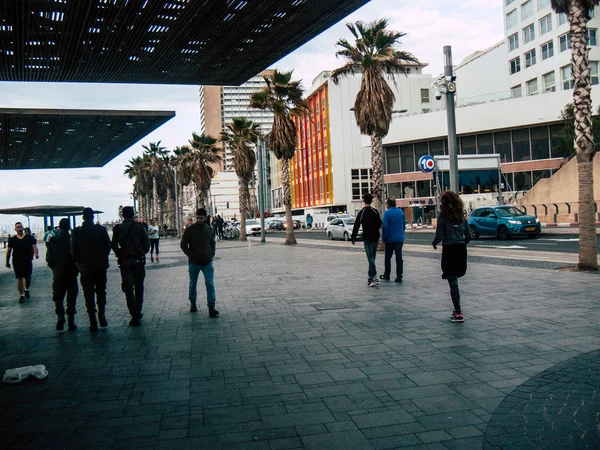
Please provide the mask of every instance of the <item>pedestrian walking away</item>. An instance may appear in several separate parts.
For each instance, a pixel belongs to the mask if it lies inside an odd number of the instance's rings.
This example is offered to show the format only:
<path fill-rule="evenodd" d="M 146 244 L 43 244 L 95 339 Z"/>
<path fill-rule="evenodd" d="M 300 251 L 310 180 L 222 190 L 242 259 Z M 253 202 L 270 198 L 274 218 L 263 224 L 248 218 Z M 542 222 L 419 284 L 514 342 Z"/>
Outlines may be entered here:
<path fill-rule="evenodd" d="M 186 228 L 181 239 L 180 246 L 182 250 L 188 258 L 189 286 L 189 290 L 190 312 L 197 312 L 197 280 L 201 271 L 203 274 L 206 288 L 208 312 L 210 317 L 217 317 L 220 313 L 215 309 L 216 299 L 216 295 L 214 283 L 214 267 L 212 262 L 216 251 L 215 234 L 212 228 L 207 222 L 207 214 L 205 208 L 199 208 L 196 213 L 196 223 Z"/>
<path fill-rule="evenodd" d="M 56 234 L 54 231 L 52 226 L 47 226 L 46 230 L 43 236 L 43 241 L 47 244 L 49 240 L 56 236 Z"/>
<path fill-rule="evenodd" d="M 219 240 L 223 240 L 224 238 L 224 219 L 219 215 L 218 215 L 216 220 L 217 222 L 217 235 Z"/>
<path fill-rule="evenodd" d="M 53 272 L 52 297 L 55 304 L 55 311 L 57 318 L 56 331 L 63 331 L 65 323 L 65 315 L 64 300 L 66 294 L 67 302 L 67 307 L 66 312 L 68 319 L 68 327 L 69 331 L 74 331 L 78 328 L 75 323 L 76 305 L 76 301 L 78 293 L 77 277 L 79 272 L 71 252 L 71 246 L 70 221 L 66 218 L 62 218 L 59 223 L 59 230 L 56 236 L 47 242 L 47 255 L 46 260 Z"/>
<path fill-rule="evenodd" d="M 403 265 L 402 250 L 405 237 L 405 232 L 406 222 L 404 212 L 400 209 L 396 207 L 396 201 L 392 196 L 386 201 L 387 209 L 383 216 L 382 223 L 382 240 L 385 246 L 384 265 L 384 272 L 379 278 L 389 282 L 391 273 L 391 258 L 395 252 L 396 264 L 396 271 L 395 282 L 402 283 L 403 277 Z"/>
<path fill-rule="evenodd" d="M 381 217 L 379 211 L 371 206 L 373 198 L 373 194 L 365 193 L 363 199 L 365 205 L 357 214 L 351 237 L 352 246 L 354 245 L 360 228 L 362 226 L 363 245 L 367 256 L 368 264 L 368 286 L 373 287 L 377 286 L 379 282 L 377 278 L 376 261 L 376 256 L 377 248 L 380 236 L 380 230 L 382 223 Z"/>
<path fill-rule="evenodd" d="M 147 231 L 151 246 L 150 251 L 151 262 L 154 262 L 154 258 L 153 254 L 156 253 L 156 262 L 159 262 L 159 245 L 160 241 L 159 230 L 156 219 L 152 219 L 149 226 Z"/>
<path fill-rule="evenodd" d="M 312 214 L 307 214 L 306 219 L 306 227 L 308 231 L 310 231 L 312 230 L 313 218 L 311 215 Z"/>
<path fill-rule="evenodd" d="M 450 292 L 454 308 L 450 320 L 454 322 L 463 322 L 464 318 L 461 307 L 458 279 L 465 275 L 467 268 L 467 245 L 472 238 L 470 229 L 465 218 L 463 202 L 457 194 L 452 191 L 447 191 L 442 194 L 440 201 L 440 213 L 438 219 L 435 236 L 432 242 L 433 249 L 437 249 L 437 245 L 441 242 L 443 246 L 441 263 L 442 273 L 442 278 L 447 280 L 450 288 Z"/>
<path fill-rule="evenodd" d="M 11 268 L 10 260 L 12 255 L 12 267 L 14 271 L 19 295 L 19 303 L 24 303 L 26 299 L 30 299 L 30 290 L 33 266 L 32 262 L 33 258 L 39 259 L 39 253 L 35 237 L 25 233 L 25 228 L 21 222 L 15 222 L 15 228 L 16 234 L 8 239 L 8 248 L 6 254 L 6 260 L 5 264 L 7 268 Z"/>
<path fill-rule="evenodd" d="M 80 280 L 84 295 L 87 312 L 90 323 L 89 332 L 98 332 L 98 325 L 103 328 L 108 326 L 106 315 L 106 296 L 107 270 L 109 266 L 109 256 L 111 249 L 111 242 L 106 228 L 98 224 L 94 224 L 94 212 L 92 208 L 84 208 L 83 213 L 83 224 L 72 231 L 71 247 L 74 260 L 80 271 Z"/>
<path fill-rule="evenodd" d="M 134 222 L 134 209 L 130 205 L 122 208 L 123 222 L 115 226 L 113 230 L 112 249 L 117 257 L 121 275 L 122 287 L 131 317 L 130 326 L 139 326 L 141 322 L 144 297 L 145 257 L 151 247 L 147 231 L 142 223 Z"/>
<path fill-rule="evenodd" d="M 167 239 L 167 234 L 168 228 L 167 224 L 163 224 L 163 234 L 165 239 Z"/>

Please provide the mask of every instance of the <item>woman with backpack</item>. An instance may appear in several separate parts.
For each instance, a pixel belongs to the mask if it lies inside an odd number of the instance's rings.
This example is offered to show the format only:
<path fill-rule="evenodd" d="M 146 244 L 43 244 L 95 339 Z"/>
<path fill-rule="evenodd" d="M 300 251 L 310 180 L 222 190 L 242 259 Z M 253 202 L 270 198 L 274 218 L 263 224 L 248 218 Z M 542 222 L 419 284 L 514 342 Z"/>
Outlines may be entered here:
<path fill-rule="evenodd" d="M 440 212 L 437 223 L 436 234 L 432 242 L 433 248 L 437 250 L 437 245 L 441 242 L 443 246 L 441 263 L 442 273 L 442 278 L 448 280 L 449 287 L 454 309 L 450 319 L 453 322 L 460 323 L 464 321 L 460 303 L 460 294 L 457 279 L 465 275 L 467 268 L 467 245 L 472 238 L 469 226 L 466 220 L 463 202 L 457 194 L 452 191 L 447 191 L 442 194 L 440 201 Z"/>

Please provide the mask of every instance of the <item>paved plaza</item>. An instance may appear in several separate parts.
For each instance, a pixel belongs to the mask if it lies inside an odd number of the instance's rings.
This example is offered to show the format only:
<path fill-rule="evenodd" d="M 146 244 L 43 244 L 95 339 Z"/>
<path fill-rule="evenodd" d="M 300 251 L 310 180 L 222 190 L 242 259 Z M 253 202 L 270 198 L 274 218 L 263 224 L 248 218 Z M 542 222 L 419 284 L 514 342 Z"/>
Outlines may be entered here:
<path fill-rule="evenodd" d="M 148 264 L 143 326 L 131 328 L 115 260 L 110 261 L 106 329 L 91 335 L 80 291 L 76 332 L 56 332 L 50 273 L 41 260 L 35 262 L 31 300 L 20 306 L 11 270 L 0 268 L 0 370 L 43 363 L 49 371 L 47 379 L 0 385 L 0 433 L 3 448 L 292 449 L 431 449 L 600 448 L 598 427 L 600 370 L 599 275 L 555 270 L 557 265 L 481 257 L 471 257 L 468 274 L 460 283 L 465 323 L 456 325 L 448 320 L 452 309 L 447 283 L 440 278 L 439 255 L 406 251 L 404 284 L 382 283 L 376 288 L 366 287 L 366 258 L 359 245 L 337 242 L 287 247 L 268 237 L 268 243 L 219 242 L 215 259 L 218 319 L 210 319 L 204 306 L 196 313 L 189 313 L 187 265 L 176 239 L 161 240 L 161 263 Z M 199 282 L 199 306 L 205 297 L 203 282 Z M 378 269 L 383 269 L 382 255 L 378 255 Z"/>

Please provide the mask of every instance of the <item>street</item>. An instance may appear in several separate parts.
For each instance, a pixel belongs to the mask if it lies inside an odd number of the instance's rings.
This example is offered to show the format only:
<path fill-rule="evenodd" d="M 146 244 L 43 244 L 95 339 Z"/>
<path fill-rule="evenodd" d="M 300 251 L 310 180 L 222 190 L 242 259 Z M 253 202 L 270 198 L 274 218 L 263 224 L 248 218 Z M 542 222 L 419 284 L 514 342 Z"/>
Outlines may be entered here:
<path fill-rule="evenodd" d="M 578 244 L 578 234 L 573 234 L 543 233 L 536 238 L 515 238 L 505 241 L 489 237 L 482 237 L 469 243 L 469 248 L 496 249 L 505 249 L 523 251 L 523 252 L 534 251 L 541 252 L 578 253 L 579 249 Z M 416 245 L 430 245 L 434 235 L 433 230 L 427 231 L 407 232 L 405 235 L 405 244 Z M 323 230 L 315 230 L 310 232 L 304 231 L 295 232 L 297 239 L 328 240 Z M 266 236 L 283 237 L 286 232 L 269 230 Z M 599 252 L 600 254 L 600 245 L 598 245 Z"/>

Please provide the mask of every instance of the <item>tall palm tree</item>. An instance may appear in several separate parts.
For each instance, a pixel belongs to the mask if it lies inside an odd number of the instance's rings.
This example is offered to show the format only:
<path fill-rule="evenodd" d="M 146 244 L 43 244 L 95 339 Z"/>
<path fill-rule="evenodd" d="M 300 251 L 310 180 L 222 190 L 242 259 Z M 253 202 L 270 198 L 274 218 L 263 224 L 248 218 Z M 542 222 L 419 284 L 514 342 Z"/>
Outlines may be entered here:
<path fill-rule="evenodd" d="M 192 181 L 196 189 L 196 202 L 204 207 L 208 204 L 208 194 L 214 173 L 213 165 L 219 164 L 222 160 L 222 149 L 217 145 L 218 139 L 204 133 L 200 135 L 192 132 L 192 138 L 189 142 L 192 149 L 193 163 Z"/>
<path fill-rule="evenodd" d="M 231 150 L 233 157 L 233 164 L 238 179 L 240 214 L 240 241 L 246 241 L 246 220 L 249 208 L 249 183 L 252 177 L 256 163 L 256 156 L 251 144 L 256 143 L 257 139 L 260 134 L 260 125 L 244 118 L 233 118 L 231 123 L 227 124 L 225 130 L 221 134 L 221 141 Z"/>
<path fill-rule="evenodd" d="M 274 154 L 282 163 L 283 200 L 286 213 L 286 234 L 285 245 L 297 244 L 295 237 L 292 220 L 291 203 L 290 171 L 289 162 L 294 156 L 296 144 L 296 125 L 290 116 L 301 114 L 308 111 L 308 106 L 303 96 L 303 91 L 300 81 L 292 81 L 292 71 L 282 73 L 275 69 L 272 74 L 263 77 L 267 85 L 261 90 L 252 95 L 250 103 L 251 108 L 267 110 L 275 114 L 272 128 L 266 139 L 267 145 Z"/>
<path fill-rule="evenodd" d="M 388 133 L 391 121 L 395 96 L 385 77 L 393 78 L 397 75 L 406 73 L 407 63 L 418 61 L 409 53 L 397 50 L 400 38 L 406 34 L 387 29 L 388 19 L 380 19 L 367 24 L 361 21 L 354 23 L 348 23 L 347 27 L 355 38 L 354 44 L 342 38 L 337 41 L 338 50 L 335 56 L 345 58 L 348 63 L 330 73 L 334 84 L 339 83 L 340 78 L 362 73 L 361 86 L 354 103 L 354 115 L 358 126 L 362 134 L 370 136 L 371 140 L 372 192 L 374 196 L 374 205 L 382 214 L 383 210 L 383 153 L 382 140 Z"/>
<path fill-rule="evenodd" d="M 551 0 L 552 8 L 558 13 L 567 14 L 570 25 L 572 70 L 574 83 L 573 97 L 575 120 L 575 136 L 574 143 L 577 161 L 579 193 L 579 257 L 578 268 L 582 270 L 598 270 L 595 216 L 595 205 L 593 187 L 593 160 L 595 153 L 593 139 L 591 89 L 590 70 L 587 46 L 587 23 L 590 19 L 589 10 L 600 3 L 600 0 Z"/>
<path fill-rule="evenodd" d="M 178 194 L 179 210 L 180 216 L 178 217 L 180 228 L 177 232 L 181 233 L 185 222 L 183 213 L 184 197 L 184 187 L 185 187 L 191 184 L 194 167 L 193 164 L 193 157 L 191 148 L 187 146 L 181 146 L 176 148 L 173 152 L 174 166 L 176 167 L 177 173 L 178 188 L 179 196 Z"/>
<path fill-rule="evenodd" d="M 151 143 L 147 146 L 143 145 L 145 152 L 149 159 L 149 164 L 148 169 L 152 179 L 152 217 L 146 217 L 146 221 L 152 218 L 158 219 L 159 225 L 162 220 L 159 213 L 160 208 L 159 185 L 162 182 L 161 177 L 163 176 L 164 168 L 164 158 L 168 153 L 165 147 L 160 147 L 161 141 L 155 143 Z"/>
<path fill-rule="evenodd" d="M 135 179 L 133 189 L 135 198 L 138 204 L 138 211 L 144 211 L 145 205 L 152 189 L 152 181 L 147 168 L 147 158 L 142 156 L 138 156 L 131 159 L 125 168 L 124 174 L 130 179 Z"/>
<path fill-rule="evenodd" d="M 159 208 L 161 219 L 166 216 L 166 221 L 157 225 L 161 226 L 165 223 L 171 228 L 174 216 L 174 180 L 173 167 L 171 164 L 171 156 L 168 154 L 163 157 L 162 165 L 163 171 L 159 179 L 158 192 L 160 201 Z"/>

